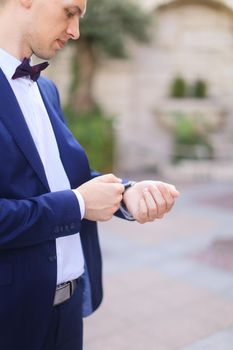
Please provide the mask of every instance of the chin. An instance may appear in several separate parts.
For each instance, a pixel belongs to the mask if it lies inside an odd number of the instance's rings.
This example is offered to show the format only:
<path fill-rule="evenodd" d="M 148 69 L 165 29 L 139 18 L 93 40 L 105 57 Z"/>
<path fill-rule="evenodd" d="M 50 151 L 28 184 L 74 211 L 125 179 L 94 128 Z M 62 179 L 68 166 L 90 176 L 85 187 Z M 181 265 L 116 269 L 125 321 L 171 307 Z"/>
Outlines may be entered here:
<path fill-rule="evenodd" d="M 54 51 L 48 52 L 34 52 L 34 55 L 40 59 L 45 60 L 49 60 L 53 58 L 56 54 L 56 53 L 55 49 Z"/>

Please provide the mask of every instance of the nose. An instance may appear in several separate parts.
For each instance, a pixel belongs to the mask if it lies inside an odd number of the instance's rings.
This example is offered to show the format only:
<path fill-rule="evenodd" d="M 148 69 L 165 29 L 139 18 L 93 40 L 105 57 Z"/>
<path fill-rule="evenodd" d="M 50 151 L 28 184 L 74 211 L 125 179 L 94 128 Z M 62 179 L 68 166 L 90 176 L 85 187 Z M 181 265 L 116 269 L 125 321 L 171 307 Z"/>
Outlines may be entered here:
<path fill-rule="evenodd" d="M 70 19 L 70 20 L 66 31 L 70 38 L 70 39 L 77 40 L 78 40 L 80 36 L 79 21 L 79 17 L 77 16 L 75 16 Z"/>

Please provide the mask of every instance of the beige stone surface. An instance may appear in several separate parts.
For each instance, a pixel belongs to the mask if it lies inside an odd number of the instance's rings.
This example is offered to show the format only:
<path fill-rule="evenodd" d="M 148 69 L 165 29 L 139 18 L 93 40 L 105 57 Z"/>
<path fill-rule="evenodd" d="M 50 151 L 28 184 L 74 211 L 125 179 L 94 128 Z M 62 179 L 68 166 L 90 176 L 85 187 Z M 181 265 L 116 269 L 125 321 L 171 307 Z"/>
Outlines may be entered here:
<path fill-rule="evenodd" d="M 231 350 L 231 334 L 233 330 L 233 272 L 198 258 L 203 252 L 212 251 L 212 261 L 216 250 L 210 250 L 217 242 L 232 241 L 233 237 L 232 229 L 233 225 L 232 213 L 233 201 L 229 201 L 232 191 L 232 183 L 210 182 L 209 183 L 178 186 L 182 194 L 172 212 L 162 220 L 146 225 L 123 221 L 116 218 L 100 225 L 100 236 L 102 245 L 104 268 L 104 300 L 99 310 L 85 320 L 85 329 L 84 350 L 185 350 L 193 345 L 192 350 L 202 350 Z M 226 259 L 225 254 L 218 251 L 217 259 Z M 202 341 L 210 346 L 201 347 Z M 218 341 L 215 346 L 216 337 Z"/>
<path fill-rule="evenodd" d="M 105 289 L 105 300 L 100 310 L 94 315 L 86 321 L 86 344 L 85 349 L 88 350 L 107 349 L 138 349 L 142 350 L 147 349 L 178 349 L 198 339 L 205 337 L 219 329 L 231 326 L 233 323 L 233 301 L 223 300 L 206 291 L 194 288 L 185 283 L 179 282 L 174 279 L 169 279 L 160 274 L 148 269 L 146 270 L 137 270 L 129 272 L 115 278 L 107 279 Z"/>
<path fill-rule="evenodd" d="M 207 82 L 210 96 L 213 100 L 212 107 L 216 106 L 216 110 L 222 109 L 227 113 L 223 120 L 223 126 L 210 136 L 217 158 L 232 161 L 232 140 L 231 136 L 233 127 L 232 103 L 233 87 L 232 83 L 233 71 L 232 61 L 233 57 L 232 26 L 233 19 L 232 12 L 207 5 L 206 1 L 201 2 L 187 1 L 179 7 L 174 0 L 174 6 L 163 9 L 155 13 L 154 38 L 149 46 L 129 45 L 131 56 L 131 60 L 127 62 L 103 61 L 96 78 L 95 85 L 96 97 L 107 110 L 116 114 L 118 121 L 117 127 L 118 143 L 118 150 L 116 156 L 116 168 L 122 171 L 139 170 L 145 168 L 153 169 L 157 168 L 161 169 L 170 161 L 173 151 L 173 143 L 171 133 L 162 126 L 155 111 L 166 106 L 169 102 L 168 98 L 171 81 L 175 76 L 180 75 L 184 77 L 189 84 L 200 78 Z"/>
<path fill-rule="evenodd" d="M 102 59 L 99 64 L 94 83 L 94 94 L 97 101 L 110 115 L 114 115 L 117 140 L 117 147 L 115 155 L 115 170 L 123 174 L 134 171 L 149 170 L 159 170 L 161 174 L 166 170 L 172 158 L 174 146 L 173 137 L 171 131 L 162 125 L 159 115 L 159 110 L 163 110 L 170 103 L 169 98 L 170 85 L 175 76 L 182 75 L 188 83 L 192 83 L 197 79 L 204 79 L 208 85 L 209 102 L 208 121 L 213 113 L 214 121 L 221 119 L 218 127 L 207 135 L 214 149 L 214 154 L 217 162 L 225 162 L 233 164 L 233 155 L 232 151 L 233 141 L 233 110 L 232 106 L 233 86 L 233 38 L 232 34 L 233 16 L 232 12 L 233 6 L 233 0 L 223 1 L 173 1 L 148 0 L 139 3 L 150 11 L 154 12 L 154 21 L 151 44 L 145 45 L 128 43 L 129 60 L 116 60 Z M 71 71 L 69 65 L 73 50 L 69 47 L 56 58 L 46 73 L 57 83 L 61 94 L 63 103 L 67 102 Z M 197 169 L 193 176 L 198 177 L 202 170 Z M 186 171 L 181 169 L 181 176 L 186 177 Z M 169 3 L 170 6 L 158 7 Z M 226 7 L 217 6 L 225 3 Z M 227 174 L 233 178 L 231 172 Z"/>

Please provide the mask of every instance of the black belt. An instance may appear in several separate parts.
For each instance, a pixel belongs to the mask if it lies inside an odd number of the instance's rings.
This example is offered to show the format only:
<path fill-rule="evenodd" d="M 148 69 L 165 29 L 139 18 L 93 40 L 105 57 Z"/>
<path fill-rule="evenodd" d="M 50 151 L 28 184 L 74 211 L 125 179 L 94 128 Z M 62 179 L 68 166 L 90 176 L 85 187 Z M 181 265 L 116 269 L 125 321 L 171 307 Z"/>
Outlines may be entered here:
<path fill-rule="evenodd" d="M 68 300 L 73 295 L 76 288 L 81 278 L 80 278 L 60 284 L 56 287 L 56 288 L 53 305 L 56 306 Z"/>

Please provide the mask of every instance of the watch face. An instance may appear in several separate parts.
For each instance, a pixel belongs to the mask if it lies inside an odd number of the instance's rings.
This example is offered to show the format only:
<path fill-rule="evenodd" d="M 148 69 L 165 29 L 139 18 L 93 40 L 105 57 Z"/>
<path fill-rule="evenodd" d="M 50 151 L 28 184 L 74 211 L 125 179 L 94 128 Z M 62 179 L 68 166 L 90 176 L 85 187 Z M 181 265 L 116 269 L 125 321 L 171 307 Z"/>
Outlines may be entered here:
<path fill-rule="evenodd" d="M 123 178 L 122 183 L 125 189 L 125 191 L 129 188 L 133 186 L 136 182 L 134 181 L 129 180 L 125 179 L 124 180 Z"/>
<path fill-rule="evenodd" d="M 127 181 L 124 182 L 123 180 L 122 184 L 124 185 L 125 190 L 132 186 L 132 182 L 127 180 Z"/>

